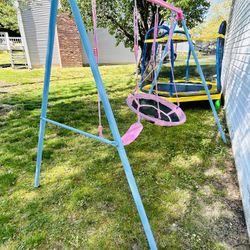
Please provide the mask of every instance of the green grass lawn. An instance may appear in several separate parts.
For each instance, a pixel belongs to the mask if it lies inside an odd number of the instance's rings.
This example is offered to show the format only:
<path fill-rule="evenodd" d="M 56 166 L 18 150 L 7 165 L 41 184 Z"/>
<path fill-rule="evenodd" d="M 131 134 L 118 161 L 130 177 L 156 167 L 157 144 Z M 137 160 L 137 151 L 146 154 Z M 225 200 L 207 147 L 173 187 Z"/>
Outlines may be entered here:
<path fill-rule="evenodd" d="M 0 67 L 2 65 L 6 65 L 10 64 L 10 57 L 8 52 L 4 52 L 0 51 Z"/>
<path fill-rule="evenodd" d="M 0 129 L 0 249 L 147 249 L 148 245 L 116 150 L 111 147 L 51 125 L 47 125 L 41 176 L 41 188 L 33 189 L 43 78 L 43 69 L 36 69 L 31 71 L 23 70 L 1 69 L 0 74 L 0 103 L 10 105 L 11 109 L 1 110 Z M 129 158 L 159 249 L 228 249 L 246 237 L 242 215 L 232 207 L 241 207 L 235 180 L 234 168 L 230 148 L 224 145 L 219 137 L 216 125 L 211 112 L 207 105 L 196 104 L 192 106 L 183 106 L 187 116 L 187 123 L 179 127 L 165 128 L 143 121 L 144 129 L 137 141 L 126 147 Z M 89 68 L 58 69 L 53 68 L 49 102 L 48 118 L 97 134 L 97 95 L 93 79 Z M 134 87 L 134 66 L 102 66 L 100 69 L 121 134 L 125 133 L 131 124 L 136 121 L 136 117 L 126 105 L 126 98 Z M 105 118 L 104 121 L 104 133 L 107 138 L 112 138 Z M 222 109 L 219 116 L 224 120 L 224 115 Z M 236 228 L 231 227 L 232 222 Z"/>

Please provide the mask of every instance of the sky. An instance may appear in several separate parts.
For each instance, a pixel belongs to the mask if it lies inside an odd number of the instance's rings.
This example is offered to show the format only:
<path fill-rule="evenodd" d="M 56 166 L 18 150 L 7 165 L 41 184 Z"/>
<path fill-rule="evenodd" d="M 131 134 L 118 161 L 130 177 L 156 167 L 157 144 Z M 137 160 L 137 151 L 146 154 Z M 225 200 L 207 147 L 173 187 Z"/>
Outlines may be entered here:
<path fill-rule="evenodd" d="M 211 0 L 210 2 L 212 3 L 216 3 L 223 2 L 223 0 Z"/>
<path fill-rule="evenodd" d="M 206 16 L 209 18 L 211 15 L 212 17 L 212 11 L 211 13 L 213 4 L 220 3 L 224 2 L 224 0 L 210 0 L 211 3 L 210 8 Z"/>

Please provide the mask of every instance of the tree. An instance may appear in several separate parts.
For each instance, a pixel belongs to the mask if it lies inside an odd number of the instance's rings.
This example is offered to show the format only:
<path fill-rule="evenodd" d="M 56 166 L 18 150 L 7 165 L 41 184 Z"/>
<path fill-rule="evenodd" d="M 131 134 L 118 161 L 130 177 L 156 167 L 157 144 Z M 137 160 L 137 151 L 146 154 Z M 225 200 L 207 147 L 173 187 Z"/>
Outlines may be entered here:
<path fill-rule="evenodd" d="M 211 36 L 215 36 L 218 34 L 218 30 L 220 25 L 222 21 L 226 20 L 227 21 L 229 17 L 232 1 L 233 0 L 223 0 L 223 1 L 215 3 L 212 4 L 211 9 L 209 14 L 210 14 L 202 24 L 192 30 L 192 34 L 195 36 L 207 37 Z"/>
<path fill-rule="evenodd" d="M 2 28 L 16 32 L 18 31 L 18 25 L 17 21 L 16 10 L 12 3 L 12 1 L 8 0 L 0 0 L 0 28 Z"/>
<path fill-rule="evenodd" d="M 122 41 L 126 47 L 133 48 L 133 14 L 134 0 L 97 0 L 98 27 L 108 28 L 110 34 L 114 35 L 118 44 Z M 188 27 L 192 28 L 203 21 L 205 13 L 206 13 L 210 5 L 209 0 L 173 0 L 170 1 L 178 7 L 182 8 L 186 17 Z M 146 0 L 137 0 L 137 4 L 140 15 L 139 28 L 139 35 L 140 39 L 139 44 L 142 49 L 143 42 L 146 32 L 154 25 L 154 15 L 156 12 L 156 7 L 154 6 Z M 86 25 L 90 31 L 92 27 L 91 4 L 91 0 L 79 0 L 79 6 Z M 169 11 L 161 10 L 160 14 L 159 23 L 162 23 L 164 17 L 169 17 Z M 62 5 L 64 10 L 70 10 L 66 0 L 62 0 Z"/>

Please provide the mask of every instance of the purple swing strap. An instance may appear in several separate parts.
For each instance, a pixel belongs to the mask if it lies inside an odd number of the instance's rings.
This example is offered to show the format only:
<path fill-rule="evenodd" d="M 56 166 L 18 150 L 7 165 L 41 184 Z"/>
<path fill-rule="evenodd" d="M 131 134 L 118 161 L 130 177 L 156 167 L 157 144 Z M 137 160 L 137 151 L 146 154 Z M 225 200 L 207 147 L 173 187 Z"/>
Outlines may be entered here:
<path fill-rule="evenodd" d="M 92 12 L 93 28 L 94 42 L 94 46 L 93 50 L 94 54 L 97 64 L 99 63 L 99 51 L 98 44 L 97 27 L 97 16 L 96 9 L 97 5 L 96 4 L 96 0 L 92 0 Z M 99 121 L 98 132 L 100 137 L 103 137 L 103 128 L 102 124 L 101 109 L 101 102 L 100 97 L 98 92 L 98 117 Z"/>
<path fill-rule="evenodd" d="M 134 92 L 135 93 L 137 94 L 139 91 L 139 55 L 139 14 L 137 6 L 137 0 L 134 0 L 134 10 L 133 15 L 134 33 L 134 53 L 136 65 L 136 86 Z M 141 127 L 142 126 L 140 121 L 141 119 L 139 115 L 138 116 L 138 125 L 139 123 Z M 137 137 L 139 135 L 138 133 Z M 141 130 L 140 133 L 142 130 L 141 128 Z M 138 126 L 135 127 L 138 127 L 139 125 Z"/>
<path fill-rule="evenodd" d="M 156 44 L 157 40 L 158 28 L 159 18 L 158 5 L 157 7 L 157 11 L 155 15 L 154 30 L 154 34 L 152 35 L 154 35 L 153 39 L 154 37 L 152 48 L 152 56 L 154 64 L 154 68 L 156 65 Z"/>
<path fill-rule="evenodd" d="M 135 93 L 138 93 L 139 89 L 139 79 L 138 81 L 139 74 L 139 70 L 138 68 L 139 64 L 138 60 L 139 54 L 139 24 L 138 16 L 137 1 L 135 0 L 134 12 L 133 15 L 134 33 L 134 53 L 136 65 L 136 86 Z"/>
<path fill-rule="evenodd" d="M 152 52 L 154 64 L 153 63 L 153 68 L 157 67 L 156 66 L 156 44 L 158 31 L 159 15 L 159 10 L 158 6 L 156 6 L 157 10 L 155 15 L 154 30 L 154 35 L 153 39 L 154 39 L 152 48 L 153 50 Z M 159 102 L 157 101 L 158 113 L 159 118 L 161 116 Z M 158 80 L 156 83 L 156 94 L 158 97 Z"/>
<path fill-rule="evenodd" d="M 178 106 L 180 106 L 179 97 L 175 81 L 175 78 L 173 66 L 171 62 L 171 55 L 170 50 L 171 52 L 171 46 L 173 34 L 176 24 L 175 25 L 176 20 L 173 18 L 172 17 L 170 28 L 169 37 L 170 39 L 168 40 L 168 44 L 169 58 L 171 71 L 172 79 L 173 82 L 176 95 L 176 101 Z M 174 14 L 172 11 L 172 15 Z"/>
<path fill-rule="evenodd" d="M 97 64 L 99 63 L 99 51 L 98 46 L 97 29 L 97 21 L 96 4 L 96 0 L 92 0 L 92 13 L 93 27 L 94 43 L 94 48 L 93 50 L 94 54 Z"/>
<path fill-rule="evenodd" d="M 134 53 L 136 64 L 136 86 L 134 91 L 132 95 L 134 95 L 138 94 L 139 90 L 139 63 L 138 59 L 139 55 L 139 22 L 138 15 L 139 15 L 137 7 L 137 1 L 135 0 L 134 3 L 133 21 L 134 27 Z M 141 123 L 141 118 L 139 113 L 137 114 L 138 120 L 134 124 L 133 123 L 124 135 L 123 134 L 122 140 L 124 146 L 128 145 L 135 141 L 142 131 L 143 130 L 143 126 Z"/>

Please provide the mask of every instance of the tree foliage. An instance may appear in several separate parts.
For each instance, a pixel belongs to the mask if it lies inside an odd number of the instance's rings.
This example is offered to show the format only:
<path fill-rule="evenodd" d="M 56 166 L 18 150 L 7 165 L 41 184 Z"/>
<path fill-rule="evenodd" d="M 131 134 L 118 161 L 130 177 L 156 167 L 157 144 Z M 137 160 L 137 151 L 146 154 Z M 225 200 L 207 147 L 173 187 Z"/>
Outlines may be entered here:
<path fill-rule="evenodd" d="M 15 32 L 18 31 L 18 25 L 17 21 L 16 10 L 11 0 L 0 0 L 0 28 L 5 28 L 3 29 L 11 30 Z"/>
<path fill-rule="evenodd" d="M 209 12 L 209 15 L 203 23 L 197 27 L 196 27 L 192 30 L 192 34 L 194 34 L 194 36 L 205 36 L 203 37 L 217 35 L 219 27 L 222 21 L 226 20 L 227 21 L 228 20 L 231 8 L 232 0 L 224 0 L 220 2 L 213 3 Z"/>
<path fill-rule="evenodd" d="M 115 36 L 117 43 L 123 42 L 126 47 L 133 47 L 133 14 L 134 0 L 97 0 L 98 26 L 104 28 L 108 28 L 109 32 Z M 172 0 L 171 2 L 178 7 L 182 8 L 186 17 L 187 24 L 189 28 L 193 28 L 199 23 L 203 22 L 204 16 L 210 5 L 209 0 Z M 137 0 L 138 9 L 140 14 L 139 30 L 140 40 L 140 46 L 142 46 L 145 35 L 148 29 L 152 28 L 154 21 L 154 15 L 156 11 L 156 7 L 154 6 L 146 0 Z M 15 7 L 13 5 L 13 0 L 0 0 L 0 27 L 16 31 L 18 30 L 17 20 Z M 92 27 L 91 0 L 78 0 L 79 6 L 86 25 L 90 31 Z M 169 18 L 169 11 L 160 11 L 160 18 L 159 22 L 161 23 Z M 70 10 L 68 3 L 68 0 L 61 0 L 63 10 Z M 28 0 L 22 0 L 18 2 L 25 2 Z"/>
<path fill-rule="evenodd" d="M 133 47 L 133 14 L 134 0 L 97 0 L 98 27 L 108 28 L 109 32 L 115 36 L 117 43 L 123 42 L 126 47 Z M 210 5 L 209 0 L 172 0 L 171 2 L 178 7 L 182 8 L 186 17 L 187 24 L 189 28 L 192 28 L 203 21 L 205 13 L 206 13 Z M 142 46 L 145 35 L 148 29 L 154 26 L 154 15 L 156 12 L 156 7 L 154 6 L 146 0 L 137 0 L 137 4 L 140 15 L 139 28 L 140 42 L 140 46 Z M 78 0 L 79 6 L 86 25 L 88 29 L 92 29 L 91 3 L 91 0 Z M 160 18 L 159 23 L 163 23 L 164 17 L 166 21 L 169 16 L 169 11 L 163 10 L 160 13 Z M 62 0 L 62 5 L 64 10 L 70 10 L 66 0 Z"/>

